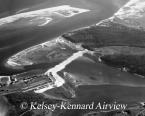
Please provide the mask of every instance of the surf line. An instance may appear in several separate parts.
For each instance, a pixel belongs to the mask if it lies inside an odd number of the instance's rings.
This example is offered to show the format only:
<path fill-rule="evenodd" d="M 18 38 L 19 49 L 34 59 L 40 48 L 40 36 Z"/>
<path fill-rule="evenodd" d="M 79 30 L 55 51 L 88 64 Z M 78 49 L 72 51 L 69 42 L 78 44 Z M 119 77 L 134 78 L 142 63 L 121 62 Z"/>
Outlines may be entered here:
<path fill-rule="evenodd" d="M 45 72 L 45 76 L 46 75 L 53 80 L 53 84 L 51 86 L 49 83 L 47 87 L 46 85 L 46 87 L 39 90 L 33 91 L 36 93 L 42 93 L 48 90 L 56 87 L 61 87 L 64 83 L 65 85 L 65 81 L 62 77 L 57 74 L 57 72 L 61 71 L 61 70 L 65 69 L 65 67 L 73 61 L 82 56 L 86 53 L 89 53 L 89 50 L 85 49 L 81 51 L 79 51 L 75 53 L 67 59 L 59 64 L 57 65 Z"/>

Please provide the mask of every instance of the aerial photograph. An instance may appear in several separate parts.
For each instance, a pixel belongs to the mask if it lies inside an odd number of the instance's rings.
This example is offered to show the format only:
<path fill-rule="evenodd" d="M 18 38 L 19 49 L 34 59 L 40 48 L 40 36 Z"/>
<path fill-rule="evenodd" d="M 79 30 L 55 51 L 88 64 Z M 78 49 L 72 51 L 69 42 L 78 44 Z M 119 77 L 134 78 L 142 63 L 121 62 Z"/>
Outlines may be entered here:
<path fill-rule="evenodd" d="M 145 116 L 145 0 L 0 0 L 0 116 Z"/>

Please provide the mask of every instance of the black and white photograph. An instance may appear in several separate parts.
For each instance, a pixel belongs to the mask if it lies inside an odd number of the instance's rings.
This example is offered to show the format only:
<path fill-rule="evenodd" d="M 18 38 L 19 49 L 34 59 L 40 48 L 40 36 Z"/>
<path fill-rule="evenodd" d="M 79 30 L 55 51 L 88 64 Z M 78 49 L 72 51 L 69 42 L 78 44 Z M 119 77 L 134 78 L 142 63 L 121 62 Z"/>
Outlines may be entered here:
<path fill-rule="evenodd" d="M 0 116 L 145 116 L 145 0 L 0 0 Z"/>

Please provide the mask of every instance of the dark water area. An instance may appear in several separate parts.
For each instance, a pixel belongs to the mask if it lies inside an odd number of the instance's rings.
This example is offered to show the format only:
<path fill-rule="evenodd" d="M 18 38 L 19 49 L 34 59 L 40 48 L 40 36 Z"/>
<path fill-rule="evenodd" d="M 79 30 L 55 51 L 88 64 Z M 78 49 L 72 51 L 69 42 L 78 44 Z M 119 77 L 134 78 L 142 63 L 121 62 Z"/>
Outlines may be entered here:
<path fill-rule="evenodd" d="M 76 91 L 77 97 L 71 101 L 71 104 L 91 104 L 93 101 L 96 106 L 99 102 L 102 104 L 105 102 L 106 103 L 113 103 L 115 100 L 117 103 L 126 104 L 127 104 L 127 108 L 132 107 L 133 107 L 139 104 L 139 102 L 144 101 L 145 95 L 144 90 L 145 88 L 143 87 L 129 87 L 125 86 L 111 85 L 102 85 L 98 86 L 94 85 L 82 85 L 84 86 L 79 86 Z M 93 112 L 104 111 L 99 109 L 90 110 L 86 109 L 88 110 L 67 110 L 63 112 L 60 116 L 85 116 L 83 115 L 92 111 L 94 111 Z"/>
<path fill-rule="evenodd" d="M 12 30 L 10 29 L 11 27 L 5 29 L 4 33 L 3 30 L 3 28 L 1 28 L 0 32 L 2 33 L 3 31 L 3 34 L 0 35 L 0 47 L 1 45 L 0 52 L 0 75 L 7 75 L 19 72 L 19 70 L 9 69 L 11 68 L 6 68 L 4 65 L 5 60 L 14 54 L 29 47 L 45 42 L 53 39 L 63 34 L 64 33 L 71 31 L 75 29 L 81 28 L 87 26 L 98 23 L 99 21 L 107 18 L 111 16 L 115 11 L 114 12 L 110 11 L 105 11 L 108 12 L 107 15 L 102 13 L 103 12 L 91 11 L 92 12 L 83 13 L 70 18 L 67 18 L 59 22 L 54 23 L 49 25 L 49 24 L 43 27 L 39 27 L 35 26 L 31 27 L 21 27 L 17 29 L 17 28 L 12 29 Z"/>

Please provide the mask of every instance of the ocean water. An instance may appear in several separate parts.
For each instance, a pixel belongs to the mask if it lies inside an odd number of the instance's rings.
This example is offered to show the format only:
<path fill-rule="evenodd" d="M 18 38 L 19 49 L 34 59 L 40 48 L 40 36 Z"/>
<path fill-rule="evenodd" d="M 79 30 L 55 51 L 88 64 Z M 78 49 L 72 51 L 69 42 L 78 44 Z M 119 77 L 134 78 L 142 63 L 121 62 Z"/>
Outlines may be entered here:
<path fill-rule="evenodd" d="M 105 14 L 101 12 L 96 11 L 92 11 L 84 13 L 71 17 L 67 18 L 55 23 L 45 26 L 38 27 L 34 26 L 28 28 L 23 26 L 17 27 L 17 25 L 16 24 L 14 29 L 11 25 L 9 26 L 8 24 L 8 28 L 3 28 L 1 27 L 0 31 L 1 35 L 0 36 L 0 47 L 1 45 L 0 52 L 0 74 L 3 75 L 7 75 L 12 74 L 20 71 L 9 69 L 4 67 L 4 61 L 12 55 L 18 52 L 27 48 L 53 39 L 63 34 L 64 33 L 66 33 L 75 29 L 77 29 L 94 24 L 98 23 L 99 21 L 109 17 L 112 16 L 113 12 L 108 10 Z"/>

